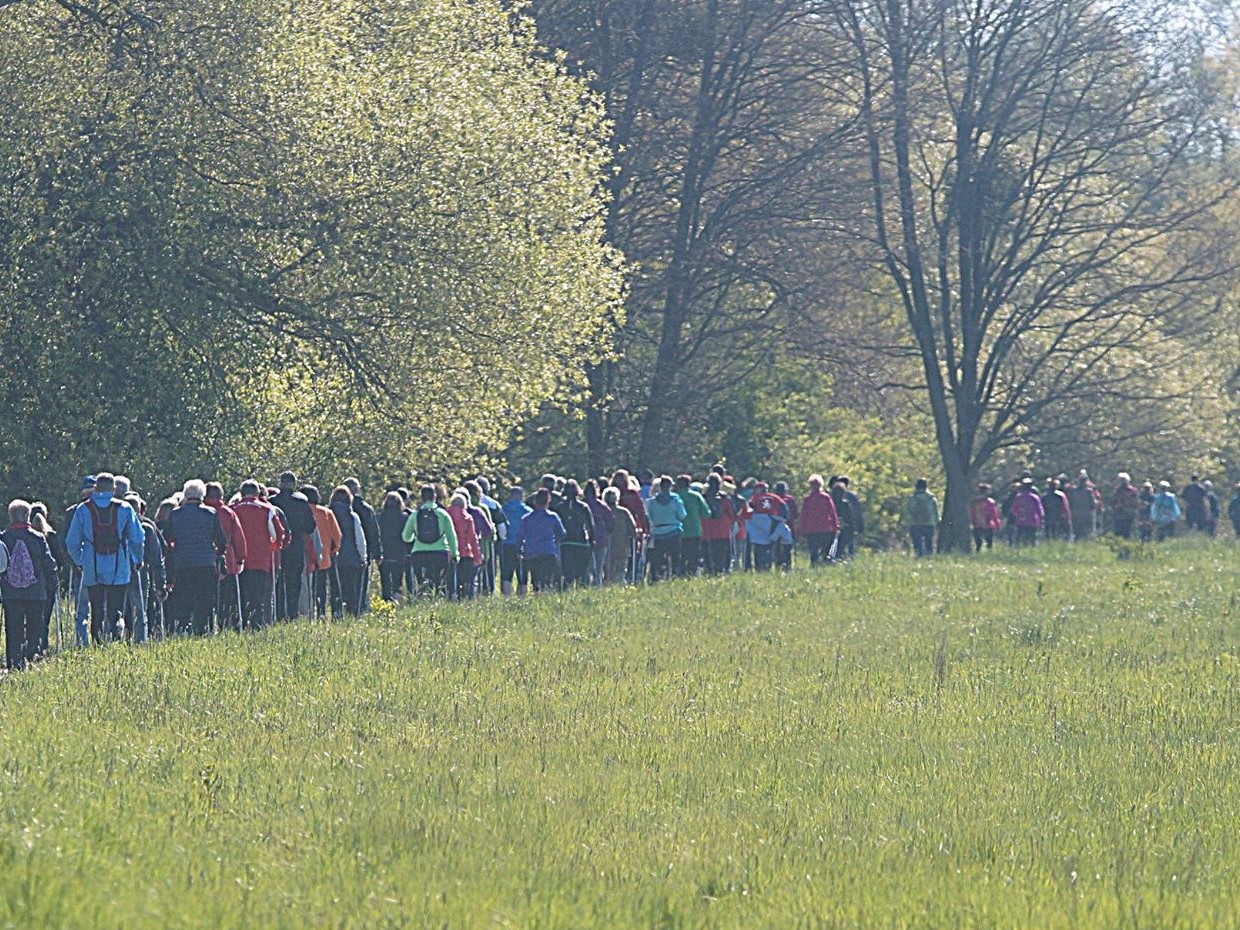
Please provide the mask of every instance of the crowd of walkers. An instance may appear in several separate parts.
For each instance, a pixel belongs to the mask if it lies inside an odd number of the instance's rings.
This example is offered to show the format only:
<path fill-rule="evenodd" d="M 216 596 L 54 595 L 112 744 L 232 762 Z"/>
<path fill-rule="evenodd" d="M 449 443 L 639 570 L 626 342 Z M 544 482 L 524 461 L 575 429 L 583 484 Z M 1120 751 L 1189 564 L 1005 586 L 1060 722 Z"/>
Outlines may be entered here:
<path fill-rule="evenodd" d="M 62 530 L 54 529 L 47 505 L 16 500 L 9 505 L 9 528 L 0 535 L 0 586 L 5 620 L 6 668 L 15 670 L 48 653 L 52 621 L 72 626 L 78 646 L 261 627 L 300 616 L 359 615 L 369 608 L 376 574 L 380 598 L 393 603 L 424 595 L 464 600 L 498 593 L 507 596 L 592 585 L 655 583 L 675 577 L 790 568 L 798 542 L 814 566 L 852 558 L 865 527 L 861 503 L 847 476 L 810 476 L 804 495 L 794 495 L 786 483 L 734 478 L 719 464 L 702 479 L 620 471 L 582 481 L 545 474 L 535 489 L 495 486 L 481 475 L 452 490 L 443 484 L 388 488 L 376 511 L 354 477 L 325 493 L 285 471 L 275 487 L 247 479 L 230 495 L 220 483 L 191 480 L 151 512 L 125 476 L 101 473 L 83 478 L 79 500 L 64 512 Z M 1013 545 L 1033 545 L 1044 539 L 1083 540 L 1106 531 L 1147 540 L 1174 535 L 1176 524 L 1213 535 L 1222 509 L 1210 483 L 1194 478 L 1177 498 L 1166 481 L 1137 488 L 1124 473 L 1106 496 L 1081 472 L 1075 482 L 1052 477 L 1040 493 L 1029 474 L 1013 481 L 1000 503 L 983 483 L 969 511 L 976 548 L 990 547 L 1000 533 Z M 920 480 L 903 513 L 917 555 L 933 553 L 940 509 L 925 480 Z M 1240 489 L 1228 512 L 1240 535 Z M 57 647 L 69 636 L 58 628 Z"/>
<path fill-rule="evenodd" d="M 79 500 L 65 511 L 59 532 L 45 504 L 14 500 L 9 509 L 10 527 L 0 538 L 0 590 L 4 602 L 7 668 L 18 668 L 47 653 L 53 620 L 72 626 L 78 646 L 261 627 L 298 616 L 359 615 L 370 605 L 372 576 L 377 576 L 380 597 L 392 603 L 423 595 L 465 599 L 491 594 L 520 595 L 586 585 L 652 583 L 674 577 L 791 567 L 793 547 L 800 538 L 814 564 L 852 557 L 864 527 L 862 508 L 847 476 L 810 478 L 808 493 L 798 500 L 785 483 L 735 479 L 718 465 L 702 480 L 623 471 L 583 481 L 546 475 L 530 493 L 519 485 L 501 489 L 481 475 L 452 490 L 442 484 L 389 488 L 376 510 L 354 478 L 325 493 L 285 471 L 274 488 L 248 479 L 230 496 L 220 483 L 192 480 L 152 511 L 124 476 L 102 473 L 83 478 Z"/>
<path fill-rule="evenodd" d="M 1025 473 L 1012 481 L 998 501 L 990 484 L 980 484 L 968 510 L 975 550 L 992 547 L 997 536 L 1014 546 L 1033 546 L 1042 541 L 1083 541 L 1109 533 L 1121 539 L 1138 539 L 1143 542 L 1160 541 L 1176 536 L 1178 526 L 1186 531 L 1216 536 L 1223 511 L 1222 504 L 1210 481 L 1194 474 L 1177 496 L 1170 481 L 1146 481 L 1138 487 L 1128 473 L 1117 473 L 1114 485 L 1106 491 L 1096 485 L 1084 469 L 1072 481 L 1064 474 L 1047 478 L 1040 490 L 1033 476 Z M 934 552 L 936 531 L 940 524 L 938 504 L 925 479 L 919 480 L 903 511 L 913 549 L 919 557 Z M 1226 511 L 1236 535 L 1240 537 L 1240 484 Z"/>

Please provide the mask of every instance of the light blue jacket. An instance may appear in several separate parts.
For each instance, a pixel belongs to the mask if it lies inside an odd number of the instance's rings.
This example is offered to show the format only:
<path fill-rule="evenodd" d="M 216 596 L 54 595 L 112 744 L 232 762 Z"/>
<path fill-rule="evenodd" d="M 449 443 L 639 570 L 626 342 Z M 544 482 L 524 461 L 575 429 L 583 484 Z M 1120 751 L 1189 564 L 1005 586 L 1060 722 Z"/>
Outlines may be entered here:
<path fill-rule="evenodd" d="M 1170 491 L 1164 490 L 1156 496 L 1150 508 L 1150 516 L 1152 521 L 1157 524 L 1169 524 L 1178 521 L 1182 515 L 1181 508 L 1175 495 Z"/>
<path fill-rule="evenodd" d="M 114 555 L 98 555 L 94 549 L 93 526 L 90 509 L 86 505 L 76 508 L 65 538 L 65 542 L 71 559 L 83 572 L 84 584 L 88 587 L 96 584 L 115 585 L 128 585 L 132 567 L 143 562 L 145 542 L 145 532 L 135 511 L 126 503 L 114 499 L 110 493 L 95 492 L 90 499 L 101 509 L 110 506 L 116 507 L 117 531 L 120 542 L 119 550 Z"/>

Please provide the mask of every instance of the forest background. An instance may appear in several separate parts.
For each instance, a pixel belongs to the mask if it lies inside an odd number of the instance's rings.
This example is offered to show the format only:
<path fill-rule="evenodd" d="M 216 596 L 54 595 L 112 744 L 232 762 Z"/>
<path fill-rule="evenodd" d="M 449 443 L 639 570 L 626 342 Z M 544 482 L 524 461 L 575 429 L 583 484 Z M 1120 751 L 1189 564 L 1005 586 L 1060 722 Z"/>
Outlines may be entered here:
<path fill-rule="evenodd" d="M 722 459 L 732 472 L 801 481 L 811 472 L 849 472 L 868 501 L 876 541 L 890 531 L 910 480 L 925 473 L 944 491 L 949 543 L 975 480 L 1088 469 L 1103 482 L 1121 468 L 1141 477 L 1240 479 L 1240 310 L 1237 306 L 1237 12 L 1230 2 L 1066 0 L 542 0 L 515 7 L 490 0 L 273 3 L 256 0 L 0 0 L 0 320 L 9 366 L 0 386 L 0 483 L 12 493 L 62 500 L 87 470 L 122 469 L 148 494 L 166 493 L 196 474 L 232 482 L 289 468 L 327 483 L 354 472 L 373 487 L 481 469 L 529 479 L 541 471 L 590 475 L 620 465 L 699 473 Z"/>

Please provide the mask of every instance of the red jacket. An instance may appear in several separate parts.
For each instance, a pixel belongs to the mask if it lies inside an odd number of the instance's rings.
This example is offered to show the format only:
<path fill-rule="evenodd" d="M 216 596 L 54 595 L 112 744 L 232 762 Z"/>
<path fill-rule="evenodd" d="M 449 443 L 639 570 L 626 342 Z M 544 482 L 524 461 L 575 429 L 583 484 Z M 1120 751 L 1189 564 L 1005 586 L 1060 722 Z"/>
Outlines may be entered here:
<path fill-rule="evenodd" d="M 991 530 L 998 530 L 1002 528 L 1002 519 L 998 505 L 991 497 L 975 500 L 970 507 L 970 520 L 972 529 L 984 531 Z"/>
<path fill-rule="evenodd" d="M 820 490 L 808 494 L 802 501 L 800 516 L 800 534 L 804 537 L 814 534 L 836 534 L 839 530 L 839 517 L 833 500 L 827 492 Z"/>
<path fill-rule="evenodd" d="M 728 540 L 732 533 L 733 526 L 736 522 L 736 514 L 731 498 L 721 491 L 719 501 L 720 516 L 716 518 L 705 517 L 701 520 L 702 530 L 701 540 L 708 541 Z"/>
<path fill-rule="evenodd" d="M 244 534 L 247 557 L 245 569 L 273 573 L 278 565 L 278 552 L 289 542 L 290 536 L 276 508 L 269 504 L 254 497 L 246 497 L 232 507 Z"/>
<path fill-rule="evenodd" d="M 639 532 L 639 537 L 650 534 L 650 526 L 644 503 L 637 492 L 623 488 L 620 492 L 620 504 L 629 510 L 637 525 Z"/>
<path fill-rule="evenodd" d="M 220 500 L 204 500 L 205 505 L 215 510 L 217 514 L 217 518 L 226 539 L 226 549 L 224 555 L 224 568 L 227 575 L 237 575 L 243 570 L 247 554 L 247 544 L 241 525 L 234 511 Z"/>

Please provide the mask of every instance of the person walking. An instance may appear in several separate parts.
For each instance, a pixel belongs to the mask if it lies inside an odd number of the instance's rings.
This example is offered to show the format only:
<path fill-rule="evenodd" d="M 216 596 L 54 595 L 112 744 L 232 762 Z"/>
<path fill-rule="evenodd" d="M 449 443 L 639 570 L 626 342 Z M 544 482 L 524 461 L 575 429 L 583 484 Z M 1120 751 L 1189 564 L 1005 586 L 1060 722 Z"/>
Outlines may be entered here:
<path fill-rule="evenodd" d="M 401 599 L 411 546 L 401 537 L 408 515 L 402 495 L 397 491 L 388 491 L 377 516 L 377 521 L 383 554 L 379 566 L 382 598 L 390 603 L 399 603 Z"/>
<path fill-rule="evenodd" d="M 532 512 L 532 508 L 525 504 L 523 487 L 515 486 L 509 489 L 507 502 L 503 506 L 504 518 L 508 530 L 499 548 L 499 569 L 501 593 L 507 596 L 525 593 L 528 581 L 526 566 L 521 559 L 517 541 L 517 530 L 525 516 Z"/>
<path fill-rule="evenodd" d="M 402 536 L 405 542 L 412 544 L 411 562 L 419 594 L 446 594 L 449 573 L 458 557 L 458 542 L 451 516 L 437 504 L 437 488 L 432 484 L 423 484 L 420 489 L 420 504 L 408 518 Z"/>
<path fill-rule="evenodd" d="M 915 491 L 906 501 L 904 509 L 904 518 L 908 527 L 916 557 L 925 557 L 934 553 L 935 545 L 934 535 L 939 523 L 939 510 L 937 500 L 928 490 L 928 480 L 920 477 L 915 484 Z"/>
<path fill-rule="evenodd" d="M 590 584 L 593 561 L 593 547 L 595 535 L 594 519 L 590 507 L 580 499 L 580 487 L 577 481 L 571 479 L 565 483 L 560 500 L 551 504 L 551 509 L 560 519 L 565 532 L 560 553 L 563 584 L 565 588 Z"/>
<path fill-rule="evenodd" d="M 532 511 L 521 520 L 516 533 L 515 545 L 529 572 L 531 588 L 536 593 L 552 590 L 559 584 L 561 545 L 565 538 L 565 529 L 559 516 L 550 510 L 551 494 L 547 488 L 540 488 L 532 497 Z"/>
<path fill-rule="evenodd" d="M 657 492 L 646 501 L 646 512 L 651 526 L 652 540 L 652 551 L 650 561 L 650 582 L 655 583 L 662 579 L 675 577 L 680 560 L 680 549 L 684 523 L 687 513 L 684 503 L 672 490 L 674 481 L 664 474 L 658 481 Z"/>
<path fill-rule="evenodd" d="M 594 479 L 588 479 L 583 486 L 584 501 L 591 511 L 594 527 L 594 540 L 592 552 L 592 568 L 591 581 L 596 586 L 603 585 L 612 535 L 617 519 L 612 508 L 600 495 L 600 484 Z"/>
<path fill-rule="evenodd" d="M 341 540 L 339 551 L 333 561 L 332 571 L 338 583 L 340 599 L 345 613 L 358 617 L 365 612 L 367 606 L 363 600 L 365 589 L 364 577 L 369 563 L 366 537 L 361 518 L 354 510 L 352 493 L 347 486 L 341 485 L 333 489 L 329 505 L 330 510 L 340 528 Z M 336 608 L 333 602 L 334 613 Z"/>
<path fill-rule="evenodd" d="M 1111 494 L 1110 503 L 1114 533 L 1118 538 L 1127 539 L 1132 537 L 1140 504 L 1140 496 L 1128 473 L 1120 472 L 1117 476 L 1117 485 Z"/>
<path fill-rule="evenodd" d="M 832 549 L 835 544 L 840 524 L 833 498 L 824 489 L 824 481 L 820 474 L 812 474 L 807 482 L 808 492 L 802 501 L 800 511 L 800 534 L 807 544 L 811 568 L 832 561 Z"/>
<path fill-rule="evenodd" d="M 993 488 L 990 484 L 980 483 L 977 489 L 977 494 L 970 506 L 970 521 L 975 549 L 980 554 L 984 544 L 988 551 L 992 549 L 995 533 L 1002 529 L 1003 521 L 998 504 L 992 496 Z"/>
<path fill-rule="evenodd" d="M 378 525 L 376 512 L 365 499 L 360 482 L 356 477 L 349 477 L 343 483 L 352 495 L 352 507 L 361 524 L 366 546 L 366 564 L 362 570 L 360 603 L 368 606 L 370 599 L 371 565 L 382 564 L 382 539 Z"/>
<path fill-rule="evenodd" d="M 452 494 L 447 511 L 455 530 L 458 543 L 458 556 L 450 586 L 451 597 L 456 600 L 466 600 L 474 597 L 476 577 L 483 561 L 481 545 L 475 517 L 470 511 L 470 499 L 467 491 L 462 488 Z"/>
<path fill-rule="evenodd" d="M 259 630 L 272 622 L 278 609 L 276 585 L 277 570 L 281 562 L 281 550 L 288 546 L 290 535 L 279 510 L 269 502 L 262 499 L 262 487 L 256 479 L 248 479 L 240 485 L 241 499 L 232 506 L 244 533 L 247 556 L 244 568 L 239 577 L 243 627 Z M 309 513 L 313 531 L 313 515 L 304 496 L 298 495 Z M 298 559 L 299 571 L 304 569 L 304 559 Z M 296 584 L 296 591 L 300 596 L 300 578 Z"/>
<path fill-rule="evenodd" d="M 713 470 L 707 477 L 706 488 L 702 495 L 708 514 L 701 520 L 702 536 L 707 572 L 716 576 L 730 572 L 732 557 L 732 540 L 737 520 L 735 507 L 731 497 L 725 490 L 723 476 Z"/>
<path fill-rule="evenodd" d="M 1019 489 L 1013 498 L 1011 506 L 1011 512 L 1016 534 L 1015 545 L 1019 547 L 1032 547 L 1038 545 L 1038 534 L 1044 523 L 1046 516 L 1042 497 L 1038 494 L 1032 477 L 1028 476 L 1021 479 Z"/>
<path fill-rule="evenodd" d="M 31 503 L 16 498 L 8 506 L 9 526 L 0 536 L 0 546 L 6 554 L 4 569 L 0 573 L 0 597 L 3 601 L 4 624 L 6 640 L 6 668 L 13 671 L 23 669 L 42 656 L 43 644 L 47 639 L 45 604 L 57 596 L 57 566 L 46 537 L 31 527 Z"/>
<path fill-rule="evenodd" d="M 170 634 L 204 635 L 208 631 L 218 592 L 216 566 L 219 555 L 227 550 L 228 542 L 216 511 L 205 505 L 206 486 L 203 481 L 195 479 L 185 483 L 179 505 L 168 513 L 164 535 L 168 548 L 166 574 L 170 592 L 166 605 L 166 623 Z"/>
<path fill-rule="evenodd" d="M 1207 494 L 1199 475 L 1193 474 L 1190 479 L 1189 483 L 1181 490 L 1179 498 L 1183 505 L 1183 516 L 1186 530 L 1202 532 L 1206 531 L 1207 515 Z"/>
<path fill-rule="evenodd" d="M 286 532 L 278 555 L 275 560 L 276 620 L 294 619 L 300 615 L 302 580 L 306 570 L 306 540 L 315 532 L 316 526 L 312 510 L 306 498 L 297 491 L 298 481 L 295 472 L 286 471 L 280 475 L 278 493 L 269 497 L 266 503 L 280 511 Z"/>
<path fill-rule="evenodd" d="M 1159 482 L 1159 491 L 1151 505 L 1151 517 L 1154 527 L 1155 542 L 1175 537 L 1177 522 L 1181 519 L 1183 512 L 1169 481 L 1164 480 Z"/>
<path fill-rule="evenodd" d="M 678 577 L 693 577 L 697 574 L 702 558 L 703 520 L 710 519 L 711 511 L 698 487 L 694 487 L 691 475 L 681 474 L 675 478 L 675 492 L 682 502 L 686 512 L 683 524 L 677 573 Z"/>
<path fill-rule="evenodd" d="M 75 512 L 66 537 L 66 544 L 70 557 L 82 572 L 83 583 L 87 590 L 90 607 L 92 641 L 97 645 L 116 639 L 132 568 L 131 553 L 140 559 L 144 548 L 144 534 L 137 515 L 127 503 L 114 499 L 114 480 L 110 473 L 103 472 L 96 476 L 95 491 Z"/>
<path fill-rule="evenodd" d="M 603 583 L 608 585 L 621 584 L 631 580 L 631 574 L 636 562 L 638 527 L 633 514 L 620 503 L 620 494 L 617 488 L 609 486 L 603 490 L 603 500 L 611 510 L 613 521 L 603 575 Z"/>

